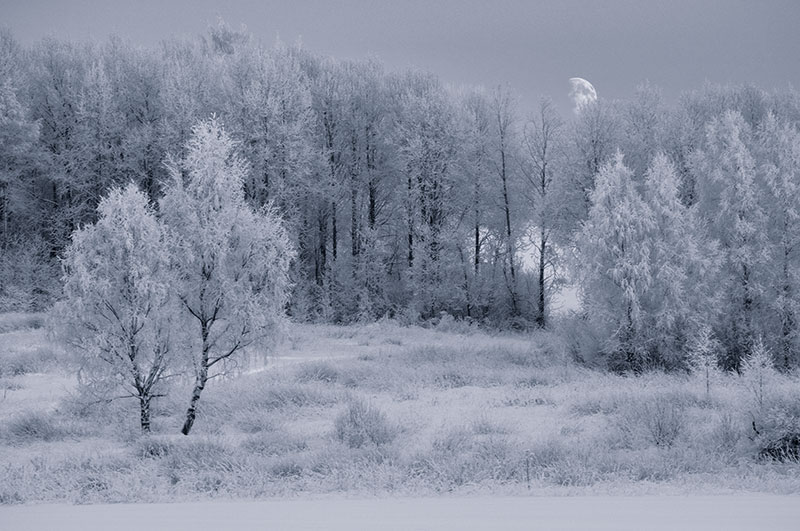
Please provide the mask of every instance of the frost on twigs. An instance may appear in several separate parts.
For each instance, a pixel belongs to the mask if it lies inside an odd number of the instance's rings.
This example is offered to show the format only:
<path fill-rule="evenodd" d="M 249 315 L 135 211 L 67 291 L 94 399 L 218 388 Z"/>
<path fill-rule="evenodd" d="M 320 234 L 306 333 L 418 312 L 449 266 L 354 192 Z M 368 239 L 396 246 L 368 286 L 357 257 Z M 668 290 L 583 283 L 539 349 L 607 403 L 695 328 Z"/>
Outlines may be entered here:
<path fill-rule="evenodd" d="M 194 422 L 197 403 L 208 380 L 224 370 L 224 366 L 239 357 L 249 347 L 269 348 L 280 333 L 289 289 L 288 271 L 293 252 L 281 220 L 269 206 L 257 212 L 246 202 L 243 185 L 249 166 L 234 152 L 235 144 L 215 118 L 195 125 L 184 160 L 171 162 L 170 171 L 172 180 L 160 205 L 166 227 L 176 280 L 174 287 L 180 308 L 179 316 L 185 332 L 181 338 L 195 381 L 182 433 L 188 434 Z"/>
<path fill-rule="evenodd" d="M 85 389 L 100 402 L 120 398 L 133 398 L 139 402 L 141 430 L 150 432 L 150 402 L 162 394 L 164 381 L 170 373 L 172 357 L 171 333 L 173 301 L 170 290 L 172 275 L 164 230 L 149 205 L 146 195 L 132 184 L 123 189 L 114 189 L 99 203 L 99 221 L 74 233 L 64 261 L 64 300 L 55 309 L 53 322 L 57 332 L 75 351 L 79 367 L 79 378 Z"/>
<path fill-rule="evenodd" d="M 718 354 L 720 347 L 719 342 L 716 340 L 710 327 L 706 326 L 702 326 L 690 341 L 687 360 L 691 372 L 702 380 L 705 390 L 707 400 L 710 397 L 711 385 L 720 378 L 720 372 L 718 362 Z"/>

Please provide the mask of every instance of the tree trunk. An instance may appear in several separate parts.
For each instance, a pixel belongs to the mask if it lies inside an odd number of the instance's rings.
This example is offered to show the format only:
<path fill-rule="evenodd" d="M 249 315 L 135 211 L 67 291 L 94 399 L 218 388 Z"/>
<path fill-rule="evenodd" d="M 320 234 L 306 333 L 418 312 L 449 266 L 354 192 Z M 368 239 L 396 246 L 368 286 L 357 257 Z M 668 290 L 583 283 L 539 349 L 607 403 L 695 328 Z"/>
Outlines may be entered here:
<path fill-rule="evenodd" d="M 332 219 L 332 232 L 331 236 L 332 244 L 332 259 L 335 263 L 337 259 L 338 247 L 337 220 L 337 206 L 335 201 L 331 202 L 332 211 L 331 215 Z"/>
<path fill-rule="evenodd" d="M 545 296 L 545 282 L 546 262 L 545 255 L 547 247 L 546 237 L 544 229 L 541 229 L 540 236 L 540 252 L 538 268 L 538 306 L 536 320 L 537 327 L 543 329 L 546 327 L 545 305 L 546 301 Z"/>
<path fill-rule="evenodd" d="M 783 368 L 786 372 L 791 369 L 794 348 L 793 341 L 793 336 L 796 325 L 796 320 L 794 310 L 792 306 L 793 298 L 792 289 L 789 271 L 790 249 L 788 245 L 784 241 L 784 250 L 782 278 L 782 314 L 781 318 L 782 332 Z"/>
<path fill-rule="evenodd" d="M 143 433 L 150 433 L 151 429 L 150 418 L 150 405 L 151 397 L 146 395 L 139 397 L 140 403 L 140 415 L 141 429 Z"/>
<path fill-rule="evenodd" d="M 351 186 L 351 256 L 355 259 L 359 256 L 361 248 L 360 233 L 358 214 L 358 194 L 357 194 L 355 178 L 352 179 Z"/>
<path fill-rule="evenodd" d="M 370 179 L 368 188 L 369 200 L 368 221 L 370 230 L 374 230 L 376 222 L 377 196 L 377 187 L 375 182 L 371 177 Z"/>
<path fill-rule="evenodd" d="M 327 263 L 328 223 L 328 215 L 323 206 L 320 210 L 318 218 L 318 242 L 315 260 L 315 279 L 318 286 L 322 287 L 324 284 L 324 280 Z"/>
<path fill-rule="evenodd" d="M 209 354 L 210 346 L 208 341 L 210 330 L 210 326 L 208 321 L 201 321 L 202 349 L 200 364 L 197 375 L 185 421 L 181 431 L 182 435 L 188 435 L 192 428 L 196 417 L 196 408 L 202 392 L 208 380 L 209 360 Z"/>
<path fill-rule="evenodd" d="M 3 224 L 3 249 L 7 249 L 8 245 L 8 213 L 7 184 L 3 182 L 2 187 L 2 200 Z"/>
<path fill-rule="evenodd" d="M 511 280 L 510 290 L 512 306 L 512 315 L 516 317 L 519 313 L 516 290 L 516 274 L 512 241 L 512 233 L 510 217 L 510 205 L 507 182 L 505 151 L 501 145 L 501 175 L 505 218 L 507 251 Z"/>
<path fill-rule="evenodd" d="M 181 431 L 182 435 L 188 435 L 192 428 L 196 417 L 196 407 L 207 381 L 207 368 L 204 367 L 198 375 L 193 390 L 189 408 L 188 408 L 185 421 Z"/>

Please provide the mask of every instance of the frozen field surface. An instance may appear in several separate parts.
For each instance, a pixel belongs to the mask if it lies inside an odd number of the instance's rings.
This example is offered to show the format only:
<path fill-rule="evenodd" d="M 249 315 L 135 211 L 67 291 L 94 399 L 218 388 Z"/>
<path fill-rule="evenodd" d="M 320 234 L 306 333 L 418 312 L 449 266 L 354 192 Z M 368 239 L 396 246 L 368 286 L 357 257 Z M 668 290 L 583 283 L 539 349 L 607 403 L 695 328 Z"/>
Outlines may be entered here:
<path fill-rule="evenodd" d="M 190 530 L 207 529 L 248 530 L 476 530 L 493 529 L 516 530 L 682 530 L 797 530 L 800 519 L 800 498 L 795 496 L 769 495 L 723 495 L 719 496 L 563 497 L 484 497 L 361 499 L 324 498 L 316 499 L 287 499 L 251 502 L 231 502 L 225 501 L 160 504 L 76 505 L 28 505 L 0 508 L 0 530 L 109 530 L 120 531 L 148 529 Z"/>

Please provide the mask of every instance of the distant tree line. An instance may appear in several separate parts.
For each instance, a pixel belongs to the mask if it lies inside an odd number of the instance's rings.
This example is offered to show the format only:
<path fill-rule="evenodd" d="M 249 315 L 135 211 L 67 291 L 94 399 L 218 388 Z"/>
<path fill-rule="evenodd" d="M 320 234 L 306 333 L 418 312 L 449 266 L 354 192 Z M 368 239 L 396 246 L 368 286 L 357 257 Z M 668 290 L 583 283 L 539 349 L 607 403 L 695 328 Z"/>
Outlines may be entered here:
<path fill-rule="evenodd" d="M 597 100 L 565 120 L 547 99 L 526 116 L 509 88 L 449 88 L 433 75 L 417 72 L 388 73 L 377 61 L 335 61 L 293 45 L 261 46 L 246 33 L 221 24 L 196 40 L 168 40 L 153 48 L 138 48 L 115 37 L 96 45 L 48 39 L 24 49 L 5 31 L 0 39 L 0 307 L 19 311 L 47 306 L 61 294 L 60 262 L 76 230 L 96 222 L 102 198 L 134 182 L 154 210 L 173 207 L 164 197 L 188 153 L 194 126 L 214 115 L 234 143 L 234 151 L 243 159 L 242 199 L 255 213 L 268 206 L 279 216 L 297 256 L 289 264 L 292 290 L 286 309 L 295 320 L 344 323 L 392 317 L 414 322 L 447 315 L 503 327 L 549 327 L 553 294 L 567 281 L 579 285 L 582 307 L 576 318 L 596 335 L 601 353 L 614 368 L 679 367 L 698 337 L 713 334 L 721 364 L 735 370 L 758 342 L 763 341 L 782 368 L 798 363 L 798 291 L 800 280 L 800 94 L 793 90 L 767 92 L 751 86 L 706 86 L 667 106 L 658 89 L 644 83 L 628 101 Z"/>

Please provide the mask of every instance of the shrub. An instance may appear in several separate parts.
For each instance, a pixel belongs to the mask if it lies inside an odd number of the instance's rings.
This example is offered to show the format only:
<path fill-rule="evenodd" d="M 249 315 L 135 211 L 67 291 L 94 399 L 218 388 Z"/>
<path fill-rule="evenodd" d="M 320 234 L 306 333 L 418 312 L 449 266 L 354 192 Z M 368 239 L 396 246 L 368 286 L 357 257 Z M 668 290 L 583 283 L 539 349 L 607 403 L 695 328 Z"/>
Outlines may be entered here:
<path fill-rule="evenodd" d="M 4 352 L 0 352 L 0 376 L 19 376 L 27 374 L 39 373 L 43 372 L 53 365 L 56 359 L 55 353 L 52 348 L 46 345 L 36 345 L 17 348 L 12 347 Z"/>
<path fill-rule="evenodd" d="M 337 370 L 331 363 L 324 361 L 315 361 L 302 364 L 298 370 L 296 377 L 299 382 L 317 381 L 325 383 L 335 383 L 340 378 Z"/>
<path fill-rule="evenodd" d="M 301 451 L 307 449 L 307 445 L 306 441 L 292 436 L 283 432 L 274 432 L 270 433 L 264 433 L 255 435 L 245 440 L 242 444 L 244 450 L 264 456 L 274 457 L 283 455 L 288 453 Z"/>
<path fill-rule="evenodd" d="M 174 451 L 175 445 L 168 438 L 149 436 L 142 436 L 134 446 L 134 451 L 137 456 L 144 459 L 148 458 L 155 459 L 163 458 L 168 456 Z"/>
<path fill-rule="evenodd" d="M 506 436 L 498 434 L 478 435 L 464 428 L 452 428 L 443 433 L 434 440 L 430 450 L 415 457 L 410 464 L 409 473 L 414 477 L 433 481 L 439 484 L 439 488 L 448 489 L 469 484 L 476 484 L 489 480 L 503 481 L 518 480 L 524 477 L 525 463 L 522 455 Z"/>
<path fill-rule="evenodd" d="M 774 366 L 772 355 L 760 339 L 754 347 L 752 353 L 743 360 L 741 372 L 742 380 L 745 387 L 751 392 L 758 410 L 763 411 L 769 398 L 769 391 L 777 376 L 777 372 Z"/>
<path fill-rule="evenodd" d="M 66 434 L 62 428 L 55 424 L 50 415 L 40 412 L 28 412 L 17 415 L 10 420 L 6 426 L 7 432 L 13 442 L 20 444 L 26 444 L 38 441 L 42 441 L 49 442 L 63 439 Z"/>
<path fill-rule="evenodd" d="M 559 347 L 565 349 L 565 354 L 580 363 L 588 365 L 599 365 L 602 360 L 603 352 L 603 332 L 589 319 L 587 314 L 571 312 L 571 313 L 557 321 L 555 325 L 555 336 L 562 338 L 563 345 Z"/>
<path fill-rule="evenodd" d="M 0 334 L 6 333 L 18 330 L 27 329 L 38 329 L 43 327 L 45 319 L 44 314 L 38 313 L 21 313 L 14 312 L 10 313 L 0 314 Z"/>
<path fill-rule="evenodd" d="M 337 397 L 333 394 L 329 392 L 322 392 L 309 386 L 303 385 L 273 385 L 261 396 L 256 396 L 254 405 L 269 410 L 273 410 L 293 406 L 293 407 L 326 406 L 337 402 Z"/>
<path fill-rule="evenodd" d="M 337 439 L 351 448 L 360 448 L 366 445 L 380 446 L 392 442 L 396 435 L 396 430 L 388 421 L 386 415 L 381 411 L 360 400 L 356 400 L 350 403 L 347 409 L 338 416 L 335 421 L 335 435 Z"/>
<path fill-rule="evenodd" d="M 680 402 L 673 400 L 668 396 L 658 396 L 642 402 L 630 401 L 625 407 L 620 409 L 617 425 L 624 442 L 629 445 L 639 442 L 660 447 L 671 447 L 683 432 L 686 426 L 685 406 Z"/>
<path fill-rule="evenodd" d="M 281 459 L 270 468 L 270 474 L 276 478 L 286 479 L 301 477 L 304 469 L 303 465 L 296 460 L 292 459 Z"/>

